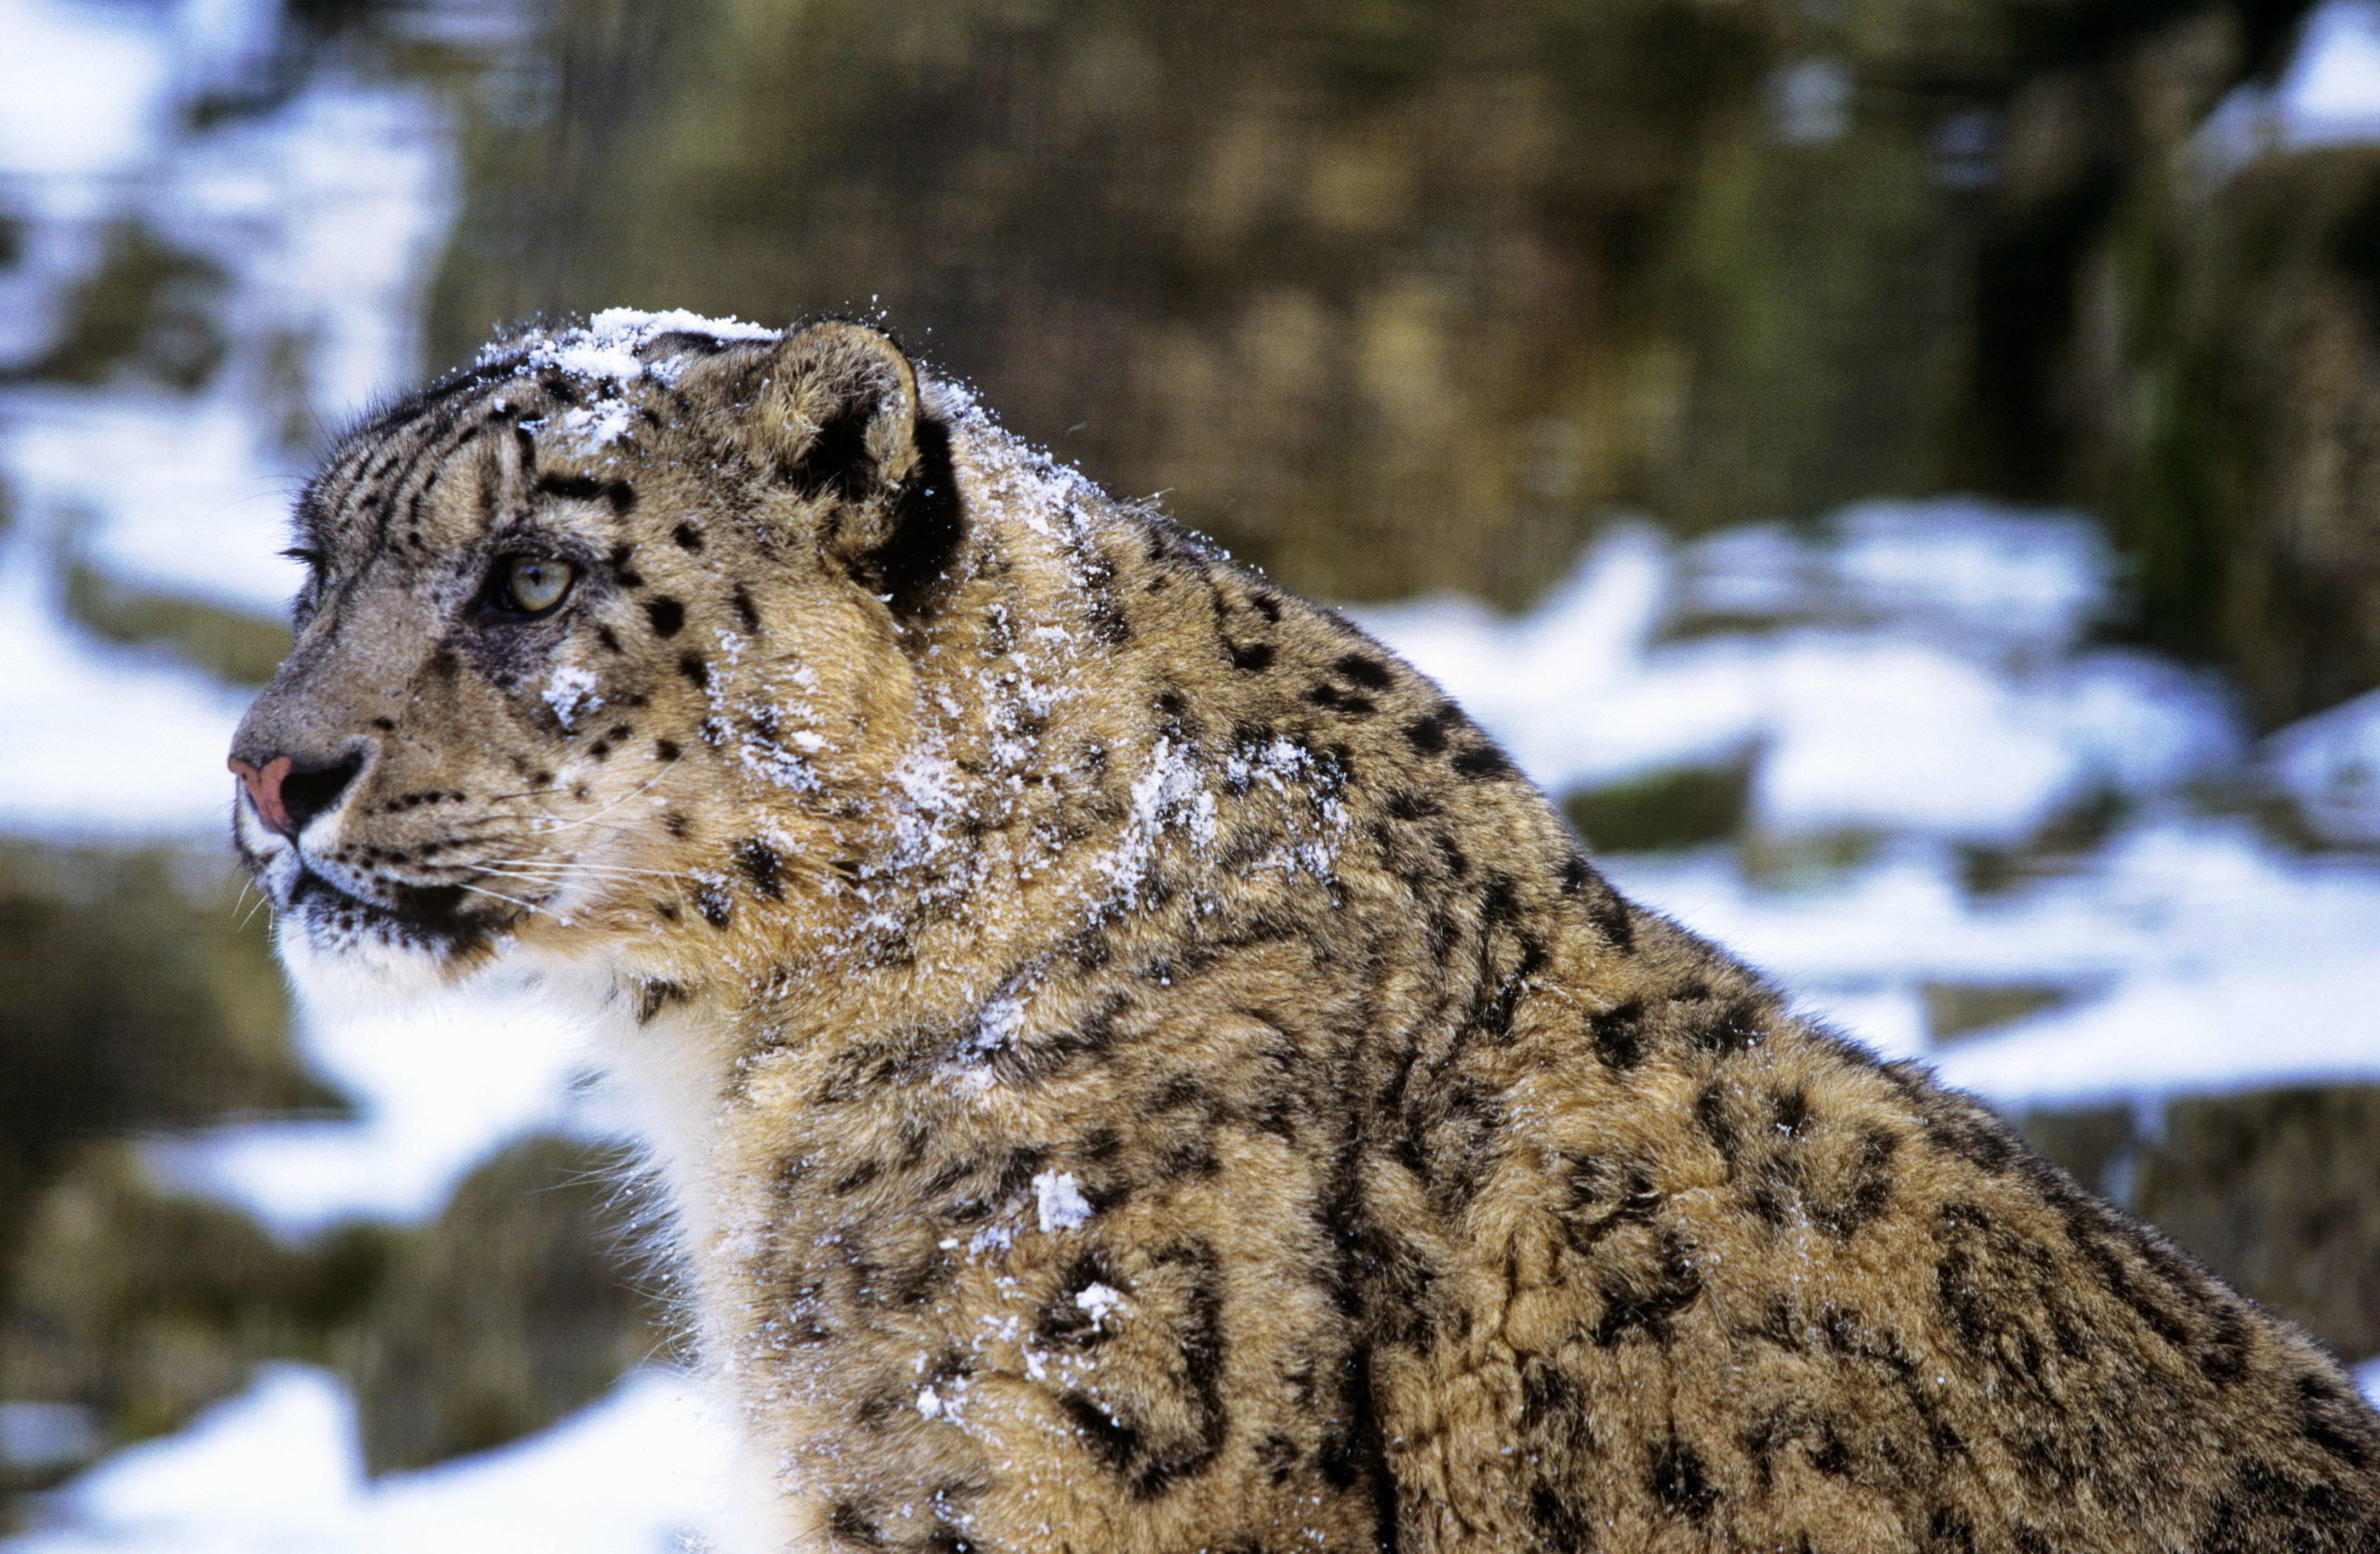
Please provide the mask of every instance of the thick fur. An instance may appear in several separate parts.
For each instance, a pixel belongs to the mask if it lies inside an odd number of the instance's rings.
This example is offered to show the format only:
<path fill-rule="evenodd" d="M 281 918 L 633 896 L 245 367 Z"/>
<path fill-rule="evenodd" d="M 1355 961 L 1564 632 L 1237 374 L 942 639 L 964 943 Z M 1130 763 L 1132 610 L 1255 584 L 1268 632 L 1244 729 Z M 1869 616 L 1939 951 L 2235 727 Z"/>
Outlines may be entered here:
<path fill-rule="evenodd" d="M 252 765 L 286 754 L 337 790 L 292 846 L 242 808 L 241 843 L 275 897 L 291 958 L 452 976 L 505 963 L 582 1002 L 648 1126 L 678 1216 L 699 1337 L 752 1442 L 771 1546 L 799 1550 L 1372 1551 L 2365 1550 L 2380 1547 L 2380 1424 L 2320 1350 L 2030 1153 L 1977 1103 L 1810 1025 L 1728 955 L 1615 894 L 1540 794 L 1434 685 L 1355 629 L 1024 448 L 870 329 L 834 324 L 778 337 L 608 316 L 593 330 L 525 335 L 354 432 L 305 496 L 298 517 L 314 564 L 293 655 L 239 735 Z M 550 617 L 498 619 L 485 606 L 491 566 L 523 549 L 575 563 L 578 583 Z"/>

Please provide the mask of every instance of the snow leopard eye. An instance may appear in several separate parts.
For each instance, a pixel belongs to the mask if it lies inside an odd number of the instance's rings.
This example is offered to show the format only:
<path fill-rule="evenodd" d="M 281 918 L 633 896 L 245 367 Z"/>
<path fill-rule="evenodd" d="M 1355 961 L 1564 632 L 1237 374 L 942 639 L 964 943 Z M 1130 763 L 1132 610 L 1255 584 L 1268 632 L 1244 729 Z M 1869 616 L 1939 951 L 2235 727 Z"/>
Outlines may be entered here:
<path fill-rule="evenodd" d="M 535 618 L 550 613 L 565 599 L 577 575 L 577 568 L 569 562 L 547 555 L 517 554 L 497 558 L 486 597 L 491 609 L 501 615 L 522 618 Z"/>

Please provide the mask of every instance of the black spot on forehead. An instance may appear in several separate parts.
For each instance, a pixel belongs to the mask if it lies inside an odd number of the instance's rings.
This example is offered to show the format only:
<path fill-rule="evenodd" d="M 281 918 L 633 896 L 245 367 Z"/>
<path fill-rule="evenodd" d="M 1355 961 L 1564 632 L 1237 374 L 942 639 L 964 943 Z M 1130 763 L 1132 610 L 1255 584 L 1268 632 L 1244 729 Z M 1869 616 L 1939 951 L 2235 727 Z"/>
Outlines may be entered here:
<path fill-rule="evenodd" d="M 343 462 L 345 450 L 377 446 L 395 430 L 442 409 L 459 412 L 470 395 L 491 398 L 510 383 L 525 364 L 525 356 L 517 353 L 484 362 L 437 379 L 426 387 L 397 401 L 366 419 L 342 438 L 342 456 L 335 457 L 334 467 Z"/>
<path fill-rule="evenodd" d="M 634 506 L 635 495 L 632 486 L 623 481 L 606 481 L 581 474 L 560 472 L 545 472 L 536 477 L 536 489 L 541 494 L 570 500 L 603 501 L 616 512 L 625 512 Z"/>
<path fill-rule="evenodd" d="M 419 533 L 427 497 L 463 450 L 490 431 L 509 427 L 522 468 L 534 466 L 536 439 L 515 422 L 533 405 L 534 390 L 518 378 L 526 359 L 512 353 L 447 377 L 390 405 L 347 434 L 296 506 L 299 533 L 327 541 L 337 538 L 349 508 L 363 511 L 367 491 L 378 522 L 374 538 L 382 548 L 393 544 L 416 551 L 427 550 Z M 496 515 L 497 482 L 484 482 L 481 494 L 489 520 Z M 401 512 L 407 528 L 399 535 L 389 530 Z"/>

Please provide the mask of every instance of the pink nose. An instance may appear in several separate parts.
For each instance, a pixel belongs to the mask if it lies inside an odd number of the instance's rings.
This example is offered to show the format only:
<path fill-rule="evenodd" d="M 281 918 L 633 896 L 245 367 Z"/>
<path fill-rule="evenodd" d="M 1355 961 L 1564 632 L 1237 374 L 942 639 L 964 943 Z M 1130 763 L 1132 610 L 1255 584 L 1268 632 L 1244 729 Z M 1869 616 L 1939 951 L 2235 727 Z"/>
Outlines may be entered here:
<path fill-rule="evenodd" d="M 295 839 L 298 828 L 284 799 L 283 786 L 294 764 L 291 758 L 284 755 L 268 762 L 261 770 L 234 756 L 229 759 L 228 766 L 241 780 L 250 803 L 260 820 L 272 831 Z"/>

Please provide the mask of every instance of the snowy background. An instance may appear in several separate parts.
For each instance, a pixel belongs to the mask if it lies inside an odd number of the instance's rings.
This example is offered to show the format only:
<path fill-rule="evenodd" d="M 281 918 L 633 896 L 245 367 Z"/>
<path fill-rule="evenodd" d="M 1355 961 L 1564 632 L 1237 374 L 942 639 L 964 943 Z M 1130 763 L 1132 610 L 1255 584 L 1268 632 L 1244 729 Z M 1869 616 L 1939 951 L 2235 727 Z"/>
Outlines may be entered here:
<path fill-rule="evenodd" d="M 1770 968 L 1811 1006 L 1884 1052 L 1918 1056 L 2010 1110 L 2111 1104 L 2148 1117 L 2171 1096 L 2380 1077 L 2380 691 L 2258 737 L 2217 673 L 2108 644 L 2127 571 L 2088 516 L 1947 498 L 1884 503 L 1678 539 L 1650 522 L 1615 521 L 1537 607 L 1516 618 L 1451 597 L 1365 607 L 1360 618 L 1461 698 L 1570 809 L 1623 888 Z M 388 7 L 370 39 L 303 49 L 275 0 L 0 0 L 0 831 L 31 846 L 167 849 L 219 884 L 227 738 L 247 695 L 234 671 L 296 582 L 279 550 L 286 499 L 320 432 L 418 375 L 426 295 L 456 204 L 463 107 L 522 43 L 522 19 L 496 3 Z M 367 1477 L 343 1373 L 319 1356 L 263 1361 L 234 1392 L 144 1441 L 88 1460 L 102 1426 L 69 1401 L 0 1392 L 0 1460 L 42 1484 L 9 1554 L 423 1549 L 662 1550 L 702 1523 L 714 1433 L 666 1367 L 635 1370 L 594 1404 L 515 1444 L 415 1471 Z M 355 1223 L 423 1223 L 495 1149 L 535 1133 L 600 1138 L 605 1125 L 573 1088 L 569 1037 L 531 1008 L 484 1000 L 394 1016 L 299 1016 L 294 1033 L 303 1067 L 349 1102 L 344 1115 L 245 1119 L 149 1133 L 137 1157 L 153 1183 L 235 1208 L 295 1248 Z M 2202 131 L 2212 163 L 2273 147 L 2380 138 L 2380 6 L 2336 0 L 2320 7 L 2277 86 L 2241 91 Z M 143 336 L 88 371 L 60 353 L 97 275 L 148 275 Z"/>

